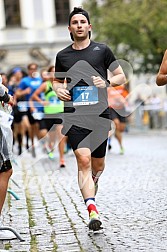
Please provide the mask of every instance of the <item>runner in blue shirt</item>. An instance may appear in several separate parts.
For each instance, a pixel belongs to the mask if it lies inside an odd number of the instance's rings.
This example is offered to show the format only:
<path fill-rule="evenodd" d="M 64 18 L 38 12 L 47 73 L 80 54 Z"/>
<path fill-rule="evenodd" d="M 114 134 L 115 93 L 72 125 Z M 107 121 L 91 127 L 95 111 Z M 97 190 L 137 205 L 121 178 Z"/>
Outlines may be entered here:
<path fill-rule="evenodd" d="M 40 86 L 42 82 L 42 78 L 37 76 L 38 66 L 36 63 L 30 63 L 28 66 L 28 76 L 24 77 L 21 81 L 19 85 L 19 87 L 16 92 L 16 97 L 19 98 L 22 96 L 26 96 L 25 97 L 26 104 L 24 104 L 24 109 L 28 117 L 29 123 L 28 132 L 29 130 L 29 135 L 31 139 L 32 143 L 32 154 L 35 158 L 34 140 L 34 136 L 37 135 L 38 129 L 39 128 L 38 125 L 37 121 L 32 115 L 31 107 L 29 102 L 30 98 L 36 89 Z M 38 111 L 43 110 L 43 109 L 41 106 L 37 108 Z M 20 102 L 21 106 L 21 108 L 19 109 L 23 110 L 23 106 Z"/>

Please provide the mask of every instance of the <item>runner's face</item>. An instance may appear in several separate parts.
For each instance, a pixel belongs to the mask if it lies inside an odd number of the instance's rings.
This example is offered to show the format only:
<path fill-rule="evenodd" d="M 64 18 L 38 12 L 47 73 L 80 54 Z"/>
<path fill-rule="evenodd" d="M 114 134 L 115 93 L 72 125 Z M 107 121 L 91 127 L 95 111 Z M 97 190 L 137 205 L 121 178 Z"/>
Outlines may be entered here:
<path fill-rule="evenodd" d="M 29 68 L 28 70 L 29 74 L 31 77 L 35 77 L 35 73 L 37 72 L 37 67 L 34 63 L 34 65 L 32 64 Z"/>
<path fill-rule="evenodd" d="M 89 31 L 91 31 L 91 24 L 89 24 L 87 19 L 84 15 L 80 14 L 75 14 L 77 15 L 72 16 L 70 23 L 70 26 L 68 28 L 69 30 L 72 34 L 74 38 L 74 40 L 85 40 L 89 35 Z"/>

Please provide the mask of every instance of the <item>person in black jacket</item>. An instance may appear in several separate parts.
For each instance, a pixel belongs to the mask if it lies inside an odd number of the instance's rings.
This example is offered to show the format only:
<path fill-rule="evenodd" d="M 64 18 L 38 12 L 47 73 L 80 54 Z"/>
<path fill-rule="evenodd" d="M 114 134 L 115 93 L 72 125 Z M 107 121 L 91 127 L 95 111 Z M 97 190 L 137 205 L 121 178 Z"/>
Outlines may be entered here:
<path fill-rule="evenodd" d="M 2 210 L 6 196 L 9 179 L 12 174 L 12 165 L 10 159 L 10 152 L 8 147 L 10 143 L 7 142 L 6 136 L 4 133 L 6 128 L 7 131 L 11 131 L 11 129 L 8 125 L 4 125 L 4 116 L 8 116 L 6 112 L 6 110 L 7 104 L 12 106 L 14 101 L 13 102 L 13 97 L 7 93 L 6 89 L 1 83 L 0 85 L 0 227 L 2 227 L 2 220 L 1 216 Z M 11 231 L 5 230 L 0 230 L 0 240 L 6 240 L 15 239 L 16 237 Z M 11 145 L 12 147 L 12 133 L 11 135 Z"/>

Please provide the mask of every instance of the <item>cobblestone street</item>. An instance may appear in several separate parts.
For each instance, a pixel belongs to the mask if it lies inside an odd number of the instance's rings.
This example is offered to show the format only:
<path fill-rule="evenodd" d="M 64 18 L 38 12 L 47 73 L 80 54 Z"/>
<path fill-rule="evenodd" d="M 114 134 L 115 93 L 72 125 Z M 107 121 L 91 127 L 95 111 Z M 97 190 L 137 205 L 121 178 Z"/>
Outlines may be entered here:
<path fill-rule="evenodd" d="M 16 200 L 8 193 L 5 204 L 5 208 L 3 214 L 5 226 L 10 226 L 16 229 L 25 240 L 21 243 L 18 239 L 10 241 L 0 241 L 0 252 L 8 250 L 14 252 L 51 252 L 108 252 L 112 251 L 117 252 L 136 252 L 140 251 L 151 252 L 167 251 L 167 203 L 166 199 L 167 183 L 167 132 L 150 131 L 146 132 L 132 132 L 124 134 L 125 155 L 120 155 L 117 140 L 112 138 L 112 148 L 110 152 L 107 152 L 106 161 L 106 168 L 99 181 L 99 190 L 96 199 L 97 204 L 103 224 L 103 230 L 97 233 L 93 233 L 89 231 L 87 226 L 88 220 L 88 214 L 79 190 L 77 183 L 77 167 L 73 154 L 66 154 L 66 168 L 59 168 L 57 160 L 53 161 L 48 159 L 47 155 L 42 153 L 39 145 L 37 148 L 37 158 L 32 158 L 30 152 L 23 153 L 20 157 L 16 158 L 17 164 L 14 164 L 14 172 L 12 178 L 19 184 L 20 189 L 10 180 L 10 188 L 15 191 L 21 200 Z"/>

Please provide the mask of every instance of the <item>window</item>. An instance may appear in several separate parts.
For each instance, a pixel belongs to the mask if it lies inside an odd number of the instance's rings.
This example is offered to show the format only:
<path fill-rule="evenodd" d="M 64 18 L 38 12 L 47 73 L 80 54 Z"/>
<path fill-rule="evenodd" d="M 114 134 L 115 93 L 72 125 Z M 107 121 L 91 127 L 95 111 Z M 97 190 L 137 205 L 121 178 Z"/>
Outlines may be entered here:
<path fill-rule="evenodd" d="M 21 25 L 20 16 L 20 9 L 19 0 L 4 0 L 5 14 L 6 22 L 6 26 L 19 26 Z"/>
<path fill-rule="evenodd" d="M 57 24 L 66 24 L 68 23 L 69 9 L 69 0 L 55 0 L 56 16 Z"/>

